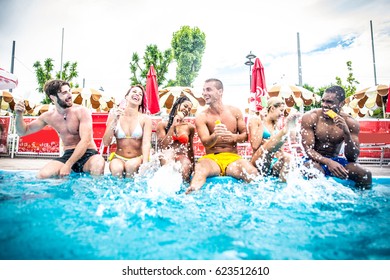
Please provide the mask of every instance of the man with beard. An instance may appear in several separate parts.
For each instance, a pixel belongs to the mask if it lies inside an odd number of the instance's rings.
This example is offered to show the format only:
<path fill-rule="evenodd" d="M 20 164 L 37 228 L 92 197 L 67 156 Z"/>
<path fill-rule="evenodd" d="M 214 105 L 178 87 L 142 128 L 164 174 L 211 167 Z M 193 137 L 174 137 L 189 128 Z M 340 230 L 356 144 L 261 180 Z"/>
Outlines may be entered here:
<path fill-rule="evenodd" d="M 50 110 L 42 114 L 35 120 L 28 124 L 24 123 L 23 116 L 25 110 L 24 101 L 19 101 L 15 106 L 16 117 L 15 122 L 17 134 L 20 136 L 28 135 L 39 131 L 48 125 L 54 128 L 59 135 L 62 141 L 64 149 L 63 156 L 55 159 L 46 164 L 37 175 L 38 178 L 47 178 L 55 176 L 63 177 L 69 175 L 72 169 L 76 173 L 86 172 L 95 175 L 102 175 L 104 172 L 104 158 L 98 153 L 96 145 L 93 140 L 92 123 L 92 116 L 88 109 L 79 105 L 74 105 L 72 101 L 72 95 L 69 83 L 62 80 L 52 80 L 45 83 L 44 90 L 47 96 L 55 106 L 54 110 Z"/>
<path fill-rule="evenodd" d="M 321 109 L 315 109 L 308 112 L 303 115 L 301 132 L 302 136 L 302 144 L 310 160 L 306 163 L 307 168 L 312 164 L 317 169 L 327 176 L 335 176 L 342 179 L 350 179 L 355 181 L 355 187 L 370 188 L 372 181 L 372 173 L 357 163 L 357 161 L 360 151 L 358 134 L 360 129 L 358 122 L 346 113 L 341 112 L 341 108 L 344 104 L 345 96 L 345 92 L 343 88 L 339 86 L 332 86 L 325 91 L 321 101 Z M 345 144 L 344 149 L 344 157 L 340 157 L 339 154 L 343 143 Z M 308 174 L 310 178 L 313 174 Z"/>

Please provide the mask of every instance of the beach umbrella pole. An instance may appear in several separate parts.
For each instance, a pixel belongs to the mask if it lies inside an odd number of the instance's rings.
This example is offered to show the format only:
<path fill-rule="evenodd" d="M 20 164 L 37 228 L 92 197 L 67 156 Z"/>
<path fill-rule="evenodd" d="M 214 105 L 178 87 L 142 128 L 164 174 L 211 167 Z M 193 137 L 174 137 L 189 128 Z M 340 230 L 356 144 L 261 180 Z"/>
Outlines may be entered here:
<path fill-rule="evenodd" d="M 383 118 L 386 119 L 386 112 L 385 109 L 386 111 L 385 107 L 384 100 L 383 96 L 381 96 L 382 102 L 382 108 L 383 114 Z"/>

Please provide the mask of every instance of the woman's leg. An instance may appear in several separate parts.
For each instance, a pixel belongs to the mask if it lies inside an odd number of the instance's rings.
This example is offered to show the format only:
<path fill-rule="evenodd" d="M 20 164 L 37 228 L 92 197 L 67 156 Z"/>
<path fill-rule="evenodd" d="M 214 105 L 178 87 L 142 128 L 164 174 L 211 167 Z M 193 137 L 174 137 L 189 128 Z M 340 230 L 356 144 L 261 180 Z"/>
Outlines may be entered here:
<path fill-rule="evenodd" d="M 123 160 L 116 158 L 115 158 L 110 161 L 109 168 L 112 175 L 117 177 L 121 178 L 123 177 L 124 169 L 124 164 Z"/>
<path fill-rule="evenodd" d="M 138 172 L 139 168 L 142 163 L 142 157 L 137 157 L 130 159 L 125 162 L 125 173 L 126 171 L 125 177 L 127 178 L 132 177 Z"/>

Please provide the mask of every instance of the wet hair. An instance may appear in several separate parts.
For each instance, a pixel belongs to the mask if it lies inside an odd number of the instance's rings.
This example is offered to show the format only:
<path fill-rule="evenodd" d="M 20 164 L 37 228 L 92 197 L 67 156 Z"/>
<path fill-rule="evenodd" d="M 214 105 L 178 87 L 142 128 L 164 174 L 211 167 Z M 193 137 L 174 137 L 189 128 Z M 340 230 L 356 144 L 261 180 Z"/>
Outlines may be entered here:
<path fill-rule="evenodd" d="M 210 82 L 214 82 L 215 86 L 218 90 L 222 90 L 221 89 L 223 90 L 223 84 L 219 79 L 213 78 L 209 78 L 211 79 L 208 79 L 204 82 L 206 83 Z"/>
<path fill-rule="evenodd" d="M 172 125 L 173 123 L 174 118 L 181 104 L 185 102 L 186 101 L 188 101 L 192 103 L 190 99 L 187 96 L 183 95 L 177 99 L 172 107 L 172 108 L 169 115 L 168 123 L 165 129 L 165 132 L 168 133 L 168 131 Z"/>
<path fill-rule="evenodd" d="M 44 88 L 43 88 L 46 95 L 49 98 L 49 100 L 51 95 L 58 97 L 58 93 L 62 92 L 61 91 L 62 86 L 67 85 L 70 87 L 70 85 L 67 81 L 56 79 L 58 80 L 50 80 L 45 83 Z"/>
<path fill-rule="evenodd" d="M 325 90 L 325 93 L 332 93 L 336 94 L 336 97 L 339 102 L 341 102 L 345 100 L 345 91 L 342 87 L 338 86 L 331 86 Z"/>
<path fill-rule="evenodd" d="M 267 111 L 268 111 L 273 107 L 277 108 L 283 105 L 286 105 L 285 101 L 282 98 L 278 97 L 272 97 L 268 99 L 267 104 Z"/>
<path fill-rule="evenodd" d="M 131 91 L 134 87 L 136 87 L 140 88 L 143 94 L 142 99 L 142 101 L 140 105 L 139 106 L 138 111 L 142 113 L 146 113 L 147 111 L 146 98 L 146 94 L 145 90 L 143 86 L 139 84 L 138 84 L 130 87 L 130 88 L 125 95 L 125 97 L 128 96 Z"/>

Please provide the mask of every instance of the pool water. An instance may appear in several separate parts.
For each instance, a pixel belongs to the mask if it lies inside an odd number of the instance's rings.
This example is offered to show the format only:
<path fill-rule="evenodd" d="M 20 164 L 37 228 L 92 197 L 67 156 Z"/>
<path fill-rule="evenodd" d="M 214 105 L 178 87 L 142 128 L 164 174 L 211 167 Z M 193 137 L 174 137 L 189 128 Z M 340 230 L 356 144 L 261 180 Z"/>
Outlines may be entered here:
<path fill-rule="evenodd" d="M 95 260 L 99 259 L 118 260 L 171 260 L 175 259 L 194 260 L 221 260 L 232 259 L 255 260 L 368 259 L 390 259 L 390 178 L 374 178 L 374 188 L 364 191 L 355 189 L 349 182 L 324 177 L 309 181 L 298 178 L 283 184 L 272 178 L 266 178 L 250 185 L 230 178 L 209 179 L 206 185 L 199 191 L 190 195 L 183 194 L 187 186 L 181 184 L 180 174 L 169 171 L 164 177 L 164 170 L 160 170 L 151 177 L 144 175 L 134 179 L 121 180 L 107 175 L 97 178 L 86 175 L 73 174 L 67 179 L 35 180 L 36 171 L 0 171 L 0 259 L 82 259 Z"/>

